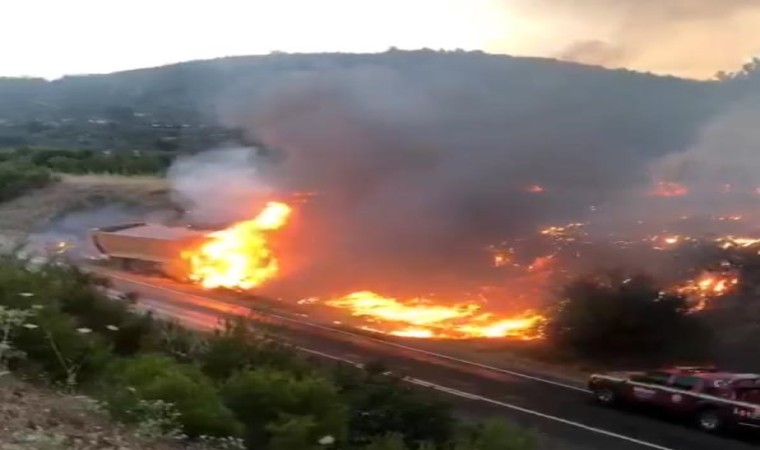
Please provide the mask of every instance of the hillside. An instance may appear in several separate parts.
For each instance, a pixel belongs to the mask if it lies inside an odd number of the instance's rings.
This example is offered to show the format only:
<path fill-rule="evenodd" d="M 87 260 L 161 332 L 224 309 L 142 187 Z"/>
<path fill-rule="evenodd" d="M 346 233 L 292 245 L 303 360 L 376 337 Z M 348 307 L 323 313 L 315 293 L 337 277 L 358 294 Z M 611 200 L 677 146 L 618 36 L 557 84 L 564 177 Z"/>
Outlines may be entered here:
<path fill-rule="evenodd" d="M 350 84 L 346 74 L 369 78 L 379 93 L 399 87 L 413 94 L 428 95 L 442 106 L 460 110 L 446 119 L 478 133 L 483 128 L 498 127 L 510 131 L 529 131 L 516 142 L 534 146 L 548 127 L 567 142 L 571 139 L 579 145 L 601 142 L 607 147 L 627 147 L 636 143 L 656 151 L 656 147 L 684 145 L 695 128 L 718 107 L 737 95 L 715 83 L 702 83 L 624 71 L 617 71 L 550 60 L 489 55 L 478 52 L 391 51 L 381 54 L 283 54 L 215 59 L 102 75 L 72 76 L 53 81 L 37 79 L 0 79 L 0 146 L 41 145 L 96 148 L 197 149 L 240 138 L 239 128 L 246 128 L 251 107 L 285 84 L 313 77 L 334 78 Z"/>

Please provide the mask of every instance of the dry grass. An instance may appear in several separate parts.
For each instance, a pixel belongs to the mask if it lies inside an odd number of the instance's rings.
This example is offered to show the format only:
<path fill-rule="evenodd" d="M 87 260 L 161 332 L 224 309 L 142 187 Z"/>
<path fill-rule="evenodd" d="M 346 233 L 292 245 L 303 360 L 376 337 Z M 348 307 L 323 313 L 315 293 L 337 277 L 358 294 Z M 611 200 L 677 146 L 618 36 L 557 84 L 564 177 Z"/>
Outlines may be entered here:
<path fill-rule="evenodd" d="M 147 207 L 165 207 L 170 205 L 168 198 L 168 186 L 165 180 L 157 177 L 140 176 L 132 177 L 113 175 L 84 175 L 80 176 L 62 175 L 61 181 L 50 186 L 36 190 L 20 197 L 0 204 L 0 239 L 7 241 L 22 239 L 35 228 L 64 212 L 89 207 L 108 202 L 118 202 L 143 205 Z"/>
<path fill-rule="evenodd" d="M 76 396 L 63 394 L 19 381 L 6 374 L 0 380 L 0 450 L 129 450 L 172 450 L 182 448 L 179 444 L 150 441 L 138 437 L 134 431 L 124 426 L 111 422 L 105 414 L 96 409 L 92 400 Z"/>
<path fill-rule="evenodd" d="M 65 184 L 91 186 L 95 185 L 102 186 L 138 186 L 142 190 L 153 190 L 158 191 L 168 189 L 167 181 L 163 178 L 152 176 L 126 176 L 110 174 L 97 174 L 75 175 L 62 174 L 58 176 Z"/>

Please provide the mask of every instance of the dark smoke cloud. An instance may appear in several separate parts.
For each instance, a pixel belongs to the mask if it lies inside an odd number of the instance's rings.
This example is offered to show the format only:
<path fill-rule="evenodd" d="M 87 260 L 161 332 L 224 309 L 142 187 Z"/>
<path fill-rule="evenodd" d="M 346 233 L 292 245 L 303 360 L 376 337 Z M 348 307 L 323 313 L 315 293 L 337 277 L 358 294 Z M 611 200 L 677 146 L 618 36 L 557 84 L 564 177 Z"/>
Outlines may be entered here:
<path fill-rule="evenodd" d="M 760 24 L 760 3 L 752 0 L 526 0 L 509 4 L 524 15 L 524 20 L 553 21 L 554 39 L 571 43 L 558 51 L 557 56 L 570 60 L 613 67 L 625 67 L 691 77 L 709 78 L 719 71 L 732 71 L 737 69 L 749 58 L 760 53 L 760 34 L 756 32 Z M 580 30 L 577 23 L 582 23 Z"/>
<path fill-rule="evenodd" d="M 760 97 L 755 97 L 734 105 L 704 127 L 697 143 L 686 151 L 671 154 L 656 163 L 654 167 L 656 177 L 675 181 L 689 185 L 700 191 L 714 191 L 721 188 L 755 193 L 760 186 L 760 130 L 757 126 L 760 122 Z"/>
<path fill-rule="evenodd" d="M 680 151 L 675 151 L 649 161 L 650 191 L 658 182 L 676 183 L 688 190 L 688 195 L 678 198 L 654 198 L 635 192 L 624 192 L 599 215 L 597 222 L 602 223 L 610 230 L 626 229 L 627 224 L 641 223 L 641 228 L 655 234 L 667 230 L 699 237 L 722 234 L 745 235 L 756 235 L 760 228 L 760 155 L 757 151 L 760 133 L 756 125 L 760 119 L 760 98 L 752 95 L 744 100 L 730 104 L 701 128 L 692 144 Z M 741 221 L 717 224 L 711 217 L 742 217 Z"/>
<path fill-rule="evenodd" d="M 483 283 L 483 278 L 503 276 L 488 270 L 490 258 L 485 248 L 501 239 L 533 233 L 539 226 L 584 218 L 590 211 L 617 199 L 618 193 L 647 184 L 650 161 L 667 153 L 684 150 L 698 121 L 691 114 L 702 107 L 688 102 L 696 98 L 685 91 L 702 87 L 685 85 L 684 95 L 664 104 L 660 93 L 643 85 L 633 94 L 618 89 L 610 78 L 562 69 L 550 76 L 530 76 L 530 69 L 473 64 L 466 59 L 452 65 L 370 66 L 300 73 L 252 100 L 249 110 L 226 116 L 229 123 L 243 127 L 277 157 L 275 162 L 259 162 L 253 179 L 280 192 L 314 191 L 317 197 L 300 210 L 299 230 L 288 244 L 288 276 L 277 287 L 307 287 L 315 291 L 392 287 L 418 293 L 428 290 L 460 289 Z M 526 192 L 533 183 L 545 186 L 546 194 Z M 650 126 L 654 123 L 669 123 L 668 127 Z M 651 79 L 653 85 L 670 82 Z"/>

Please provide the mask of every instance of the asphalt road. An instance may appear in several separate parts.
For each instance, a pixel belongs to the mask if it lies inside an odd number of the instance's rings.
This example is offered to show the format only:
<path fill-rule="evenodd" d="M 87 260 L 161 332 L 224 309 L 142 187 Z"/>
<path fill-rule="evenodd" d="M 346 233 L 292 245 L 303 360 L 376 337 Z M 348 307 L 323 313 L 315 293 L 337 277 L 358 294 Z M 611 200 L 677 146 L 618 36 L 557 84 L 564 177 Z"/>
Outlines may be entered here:
<path fill-rule="evenodd" d="M 478 416 L 498 416 L 537 430 L 540 434 L 548 436 L 553 448 L 569 449 L 628 450 L 656 449 L 665 450 L 742 450 L 757 449 L 759 441 L 752 432 L 738 438 L 727 438 L 705 434 L 677 421 L 670 421 L 635 412 L 602 408 L 591 403 L 584 386 L 556 377 L 533 374 L 503 366 L 498 367 L 486 366 L 413 348 L 414 341 L 402 344 L 348 332 L 292 314 L 282 313 L 268 313 L 260 318 L 287 326 L 276 332 L 286 341 L 317 357 L 356 365 L 380 360 L 393 372 L 407 377 L 408 382 L 443 392 L 461 411 Z M 197 328 L 213 328 L 218 324 L 219 318 L 232 315 L 250 315 L 249 309 L 222 296 L 207 292 L 189 291 L 167 282 L 124 274 L 110 273 L 114 290 L 139 293 L 141 306 L 153 310 L 158 314 L 175 318 Z"/>

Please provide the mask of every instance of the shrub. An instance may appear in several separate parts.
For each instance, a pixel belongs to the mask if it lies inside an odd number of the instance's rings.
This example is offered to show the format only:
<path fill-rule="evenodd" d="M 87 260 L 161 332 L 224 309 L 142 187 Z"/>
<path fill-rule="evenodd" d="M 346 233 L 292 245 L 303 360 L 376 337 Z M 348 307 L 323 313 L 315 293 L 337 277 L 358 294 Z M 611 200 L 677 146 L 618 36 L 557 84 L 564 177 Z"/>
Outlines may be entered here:
<path fill-rule="evenodd" d="M 92 381 L 102 374 L 112 358 L 110 348 L 100 336 L 93 335 L 90 329 L 77 326 L 72 318 L 55 310 L 43 309 L 38 315 L 29 321 L 34 328 L 23 328 L 14 341 L 14 346 L 24 352 L 26 360 L 18 364 L 31 363 L 40 368 L 54 381 L 62 381 L 69 385 Z"/>
<path fill-rule="evenodd" d="M 0 162 L 0 202 L 12 199 L 25 193 L 30 190 L 42 187 L 54 181 L 54 177 L 48 170 L 36 167 L 32 165 L 13 162 Z"/>
<path fill-rule="evenodd" d="M 406 446 L 402 435 L 395 433 L 388 433 L 390 434 L 382 435 L 371 440 L 371 441 L 363 450 L 407 450 L 408 447 Z"/>
<path fill-rule="evenodd" d="M 197 363 L 207 351 L 208 343 L 207 337 L 184 327 L 176 321 L 153 321 L 153 326 L 150 335 L 146 336 L 143 348 L 148 351 L 170 355 L 175 359 L 179 361 Z"/>
<path fill-rule="evenodd" d="M 675 354 L 686 348 L 705 348 L 705 330 L 697 317 L 688 314 L 686 298 L 664 292 L 651 279 L 644 277 L 626 278 L 619 276 L 585 277 L 572 282 L 564 289 L 562 302 L 547 327 L 547 336 L 557 346 L 579 356 L 600 360 L 628 358 L 654 358 L 668 354 Z M 688 336 L 690 342 L 684 342 L 683 336 Z"/>
<path fill-rule="evenodd" d="M 191 437 L 206 436 L 235 436 L 240 433 L 241 427 L 232 414 L 221 402 L 213 385 L 197 368 L 191 365 L 178 363 L 168 357 L 155 355 L 144 355 L 119 361 L 109 368 L 106 384 L 111 393 L 105 392 L 112 413 L 116 416 L 128 420 L 137 421 L 139 400 L 159 400 L 174 405 L 184 432 Z"/>
<path fill-rule="evenodd" d="M 453 450 L 533 450 L 537 448 L 537 440 L 535 434 L 505 422 L 496 420 L 489 420 L 466 429 L 461 432 L 457 437 L 453 446 Z"/>
<path fill-rule="evenodd" d="M 246 433 L 249 446 L 264 446 L 272 439 L 273 431 L 296 427 L 304 435 L 300 439 L 315 443 L 321 437 L 327 435 L 340 439 L 346 435 L 346 409 L 335 386 L 326 379 L 315 375 L 296 377 L 289 373 L 273 369 L 256 369 L 242 372 L 232 377 L 223 388 L 222 393 L 225 402 L 247 429 Z M 299 417 L 295 423 L 289 423 L 290 418 Z M 307 426 L 310 420 L 313 425 Z"/>
<path fill-rule="evenodd" d="M 208 341 L 208 348 L 200 357 L 200 362 L 205 373 L 218 380 L 224 380 L 237 371 L 251 366 L 260 367 L 266 367 L 288 371 L 295 375 L 313 372 L 313 366 L 290 349 L 258 332 L 245 320 L 240 319 L 231 322 L 227 322 L 222 330 L 218 330 L 215 336 Z"/>
<path fill-rule="evenodd" d="M 267 449 L 270 450 L 314 450 L 320 447 L 315 431 L 317 425 L 314 419 L 309 416 L 283 416 L 282 419 L 268 425 L 266 428 L 271 435 Z"/>
<path fill-rule="evenodd" d="M 400 379 L 380 373 L 380 369 L 371 372 L 344 367 L 337 367 L 335 375 L 343 395 L 350 407 L 349 414 L 350 443 L 359 446 L 365 445 L 375 438 L 389 434 L 398 434 L 404 436 L 407 445 L 411 446 L 426 441 L 440 445 L 452 439 L 455 421 L 450 406 L 428 392 L 422 392 L 402 383 Z"/>

